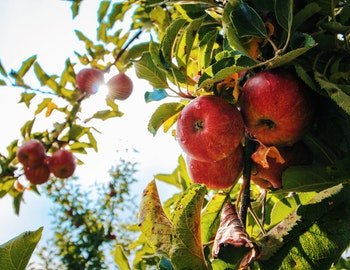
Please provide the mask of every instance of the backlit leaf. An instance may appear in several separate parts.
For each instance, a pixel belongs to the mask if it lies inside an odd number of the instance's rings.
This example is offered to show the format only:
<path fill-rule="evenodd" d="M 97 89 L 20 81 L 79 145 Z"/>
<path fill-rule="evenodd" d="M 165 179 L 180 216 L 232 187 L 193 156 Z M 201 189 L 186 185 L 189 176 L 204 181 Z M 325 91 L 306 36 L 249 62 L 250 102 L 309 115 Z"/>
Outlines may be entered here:
<path fill-rule="evenodd" d="M 155 180 L 153 180 L 147 185 L 148 186 L 144 189 L 139 212 L 139 223 L 140 229 L 145 235 L 151 245 L 157 248 L 158 251 L 163 253 L 168 254 L 171 247 L 171 231 L 172 225 L 170 221 L 165 214 L 161 204 Z"/>
<path fill-rule="evenodd" d="M 127 259 L 127 257 L 124 252 L 123 248 L 121 245 L 117 245 L 114 250 L 113 253 L 114 257 L 114 261 L 120 269 L 127 270 L 131 270 L 129 263 Z"/>
<path fill-rule="evenodd" d="M 24 61 L 23 62 L 20 68 L 17 73 L 20 77 L 23 77 L 28 71 L 32 66 L 36 60 L 38 56 L 34 55 L 32 56 L 26 60 Z"/>
<path fill-rule="evenodd" d="M 2 269 L 11 270 L 22 270 L 26 269 L 26 267 L 35 248 L 41 237 L 43 228 L 42 227 L 37 230 L 25 232 L 5 243 L 0 246 L 0 264 Z"/>
<path fill-rule="evenodd" d="M 30 101 L 37 95 L 34 93 L 30 93 L 25 92 L 21 93 L 21 98 L 19 102 L 20 103 L 24 103 L 29 109 L 30 103 Z"/>
<path fill-rule="evenodd" d="M 140 60 L 134 62 L 134 67 L 138 78 L 147 80 L 154 88 L 158 88 L 163 89 L 168 87 L 168 85 L 165 73 L 156 66 L 152 60 L 150 53 L 146 52 L 142 55 L 142 56 Z"/>
<path fill-rule="evenodd" d="M 201 226 L 200 228 L 201 210 L 207 190 L 203 185 L 194 184 L 187 189 L 182 197 L 177 204 L 172 221 L 173 222 L 171 247 L 170 254 L 170 258 L 175 269 L 208 269 L 208 267 L 204 257 L 203 249 L 201 239 Z"/>
<path fill-rule="evenodd" d="M 0 60 L 0 74 L 4 76 L 5 77 L 7 77 L 7 73 Z"/>
<path fill-rule="evenodd" d="M 179 112 L 185 107 L 182 103 L 172 102 L 170 103 L 165 103 L 159 106 L 153 114 L 148 124 L 148 130 L 155 136 L 157 132 L 160 127 L 170 118 L 175 115 Z"/>
<path fill-rule="evenodd" d="M 209 242 L 215 234 L 215 233 L 219 226 L 220 220 L 221 211 L 223 208 L 224 204 L 228 198 L 227 195 L 218 193 L 214 195 L 203 210 L 202 214 L 201 227 L 201 231 L 202 241 L 205 243 Z"/>
<path fill-rule="evenodd" d="M 110 1 L 101 1 L 100 5 L 98 9 L 97 16 L 98 14 L 98 22 L 101 23 L 104 18 L 111 3 Z"/>

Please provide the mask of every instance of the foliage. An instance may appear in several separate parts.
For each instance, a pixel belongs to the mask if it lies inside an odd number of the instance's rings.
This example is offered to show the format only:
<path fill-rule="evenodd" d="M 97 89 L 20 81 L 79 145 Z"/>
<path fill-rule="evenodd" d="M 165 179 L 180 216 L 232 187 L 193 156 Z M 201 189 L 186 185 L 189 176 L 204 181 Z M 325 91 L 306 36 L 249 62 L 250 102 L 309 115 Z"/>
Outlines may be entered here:
<path fill-rule="evenodd" d="M 122 71 L 133 66 L 138 77 L 147 81 L 154 90 L 145 92 L 145 102 L 163 101 L 172 96 L 179 97 L 179 102 L 162 103 L 150 118 L 148 129 L 155 137 L 162 126 L 165 132 L 170 131 L 179 113 L 192 98 L 208 94 L 220 96 L 235 104 L 239 98 L 239 89 L 248 77 L 259 71 L 280 68 L 296 73 L 315 94 L 319 105 L 316 123 L 303 139 L 315 157 L 312 165 L 290 167 L 283 175 L 283 188 L 277 191 L 262 191 L 252 184 L 250 191 L 251 202 L 245 231 L 259 251 L 248 260 L 263 269 L 328 269 L 337 261 L 350 242 L 349 217 L 349 208 L 350 96 L 350 2 L 331 0 L 280 1 L 239 0 L 217 1 L 212 0 L 194 1 L 131 0 L 126 1 L 102 1 L 98 10 L 97 42 L 77 30 L 76 35 L 85 45 L 86 53 L 75 53 L 80 63 L 109 72 L 113 66 Z M 156 184 L 153 180 L 145 189 L 140 209 L 140 237 L 127 248 L 134 249 L 133 269 L 148 269 L 155 267 L 162 269 L 235 269 L 248 255 L 243 246 L 233 256 L 230 247 L 223 247 L 223 255 L 216 259 L 211 255 L 212 241 L 218 229 L 223 206 L 228 200 L 241 207 L 239 184 L 227 191 L 213 192 L 199 185 L 191 185 L 184 160 L 180 156 L 178 167 L 170 174 L 158 174 L 155 178 L 177 187 L 180 191 L 161 205 Z M 49 151 L 64 145 L 75 151 L 85 152 L 86 148 L 98 149 L 89 120 L 79 122 L 79 112 L 85 97 L 76 96 L 74 64 L 69 58 L 61 76 L 47 74 L 37 61 L 35 55 L 23 62 L 20 68 L 8 72 L 0 63 L 1 85 L 10 85 L 23 88 L 22 102 L 29 106 L 38 93 L 45 93 L 43 100 L 38 105 L 35 116 L 44 112 L 49 117 L 53 112 L 62 113 L 66 120 L 52 124 L 54 129 L 36 132 L 32 131 L 35 118 L 25 123 L 21 131 L 23 139 L 34 138 L 41 139 Z M 17 164 L 14 154 L 19 143 L 16 139 L 8 148 L 8 154 L 0 156 L 0 196 L 12 194 L 18 212 L 22 194 L 13 188 L 17 173 Z M 98 112 L 91 117 L 105 120 L 112 116 L 122 116 L 116 103 L 108 103 L 109 110 Z M 32 69 L 41 85 L 39 89 L 26 85 L 26 73 Z M 131 20 L 126 33 L 117 25 L 130 15 Z M 73 1 L 72 6 L 73 16 L 78 16 L 80 1 Z M 60 107 L 48 94 L 62 98 L 66 104 Z M 119 264 L 129 265 L 121 249 L 115 251 L 122 259 Z M 145 31 L 149 32 L 150 39 L 134 43 Z M 87 225 L 84 214 L 77 211 L 78 216 Z M 105 61 L 107 55 L 113 55 L 114 61 Z M 344 258 L 334 268 L 348 263 Z M 74 202 L 75 196 L 66 198 Z"/>
<path fill-rule="evenodd" d="M 53 218 L 53 223 L 54 239 L 50 239 L 46 246 L 42 247 L 39 253 L 40 263 L 36 262 L 31 265 L 32 269 L 112 269 L 107 265 L 114 265 L 113 260 L 110 259 L 111 255 L 111 250 L 115 249 L 115 260 L 117 264 L 124 249 L 127 250 L 129 244 L 135 237 L 134 233 L 128 229 L 129 224 L 135 223 L 136 214 L 135 211 L 136 207 L 133 196 L 131 193 L 131 188 L 136 181 L 135 176 L 137 163 L 132 162 L 124 159 L 120 159 L 117 165 L 110 169 L 111 180 L 107 183 L 97 183 L 86 190 L 81 185 L 77 179 L 61 180 L 58 179 L 46 186 L 46 195 L 54 202 L 54 206 L 50 212 Z M 126 217 L 123 215 L 126 211 L 131 214 Z M 46 257 L 52 257 L 51 260 Z"/>

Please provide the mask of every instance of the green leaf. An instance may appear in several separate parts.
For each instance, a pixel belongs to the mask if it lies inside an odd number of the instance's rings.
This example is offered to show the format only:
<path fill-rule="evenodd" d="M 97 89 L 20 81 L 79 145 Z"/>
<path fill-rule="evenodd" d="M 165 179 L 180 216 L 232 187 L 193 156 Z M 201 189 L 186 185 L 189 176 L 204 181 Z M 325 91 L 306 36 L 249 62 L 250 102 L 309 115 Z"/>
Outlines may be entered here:
<path fill-rule="evenodd" d="M 0 86 L 6 86 L 7 85 L 5 81 L 1 79 L 0 80 Z"/>
<path fill-rule="evenodd" d="M 97 29 L 97 36 L 98 40 L 100 40 L 106 43 L 108 43 L 107 38 L 107 24 L 105 23 L 100 23 L 98 28 Z"/>
<path fill-rule="evenodd" d="M 217 230 L 219 226 L 220 222 L 221 211 L 224 205 L 224 204 L 228 198 L 225 194 L 219 194 L 219 193 L 214 195 L 203 210 L 202 212 L 201 227 L 201 234 L 202 240 L 205 244 L 206 243 L 210 241 Z"/>
<path fill-rule="evenodd" d="M 237 33 L 240 38 L 245 37 L 252 37 L 250 36 L 259 37 L 266 37 L 267 33 L 265 25 L 262 19 L 256 11 L 245 2 L 242 2 L 232 10 L 230 18 L 233 25 Z"/>
<path fill-rule="evenodd" d="M 37 95 L 34 93 L 30 93 L 24 92 L 22 93 L 21 94 L 21 98 L 19 102 L 19 103 L 23 103 L 29 108 L 31 100 Z"/>
<path fill-rule="evenodd" d="M 190 22 L 186 27 L 184 31 L 181 36 L 177 45 L 176 57 L 177 61 L 179 67 L 186 67 L 187 69 L 188 62 L 196 37 L 198 31 L 202 24 L 205 17 L 206 16 L 204 16 Z"/>
<path fill-rule="evenodd" d="M 164 72 L 158 68 L 157 67 L 152 60 L 150 53 L 146 52 L 142 55 L 142 56 L 140 60 L 134 62 L 134 66 L 136 73 L 137 77 L 141 79 L 145 79 L 155 88 L 159 88 L 163 89 L 168 87 L 168 85 L 165 72 Z"/>
<path fill-rule="evenodd" d="M 7 77 L 7 73 L 0 60 L 0 74 L 4 76 L 5 77 Z"/>
<path fill-rule="evenodd" d="M 192 182 L 188 174 L 186 163 L 182 155 L 181 154 L 178 158 L 178 165 L 174 171 L 170 174 L 157 174 L 156 173 L 155 178 L 164 182 L 168 184 L 173 185 L 176 187 L 181 188 L 185 191 Z"/>
<path fill-rule="evenodd" d="M 143 195 L 139 211 L 139 225 L 140 229 L 144 234 L 148 240 L 151 245 L 157 248 L 157 250 L 163 253 L 168 254 L 171 247 L 171 235 L 172 225 L 170 221 L 165 214 L 161 204 L 155 180 L 152 180 L 143 191 Z"/>
<path fill-rule="evenodd" d="M 98 14 L 98 22 L 101 23 L 104 18 L 111 3 L 110 1 L 101 1 L 100 5 L 98 9 L 97 16 Z"/>
<path fill-rule="evenodd" d="M 210 64 L 213 57 L 213 50 L 215 42 L 219 33 L 218 30 L 212 30 L 208 32 L 207 32 L 201 40 L 199 44 L 199 51 L 200 51 L 199 55 L 200 55 L 199 60 L 201 64 L 200 65 L 200 69 L 203 70 L 207 68 Z"/>
<path fill-rule="evenodd" d="M 269 231 L 260 241 L 262 254 L 261 255 L 262 260 L 268 260 L 273 257 L 275 259 L 275 253 L 285 245 L 285 244 L 301 234 L 314 223 L 325 215 L 330 211 L 335 208 L 349 198 L 349 186 L 344 188 L 342 184 L 319 192 L 313 198 L 303 205 L 299 204 L 296 210 L 290 214 L 280 223 Z M 278 269 L 277 267 L 272 269 Z"/>
<path fill-rule="evenodd" d="M 200 227 L 201 210 L 207 190 L 203 185 L 194 184 L 185 191 L 183 196 L 176 206 L 173 218 L 172 237 L 170 255 L 171 261 L 175 269 L 208 269 L 204 256 L 202 247 Z"/>
<path fill-rule="evenodd" d="M 341 108 L 349 115 L 350 115 L 350 96 L 345 93 L 344 92 L 340 86 L 336 84 L 331 82 L 323 75 L 316 71 L 315 72 L 315 78 L 317 82 L 318 82 L 320 86 L 335 103 Z"/>
<path fill-rule="evenodd" d="M 274 9 L 276 17 L 277 20 L 280 25 L 285 31 L 290 32 L 293 20 L 293 0 L 275 0 L 275 4 Z"/>
<path fill-rule="evenodd" d="M 326 145 L 320 140 L 316 137 L 309 133 L 308 133 L 303 136 L 303 141 L 313 153 L 314 158 L 324 163 L 325 164 L 334 164 L 337 158 L 335 154 L 330 147 Z"/>
<path fill-rule="evenodd" d="M 97 142 L 94 136 L 90 130 L 85 134 L 87 134 L 89 141 L 90 144 L 93 149 L 97 152 L 98 152 L 98 147 Z"/>
<path fill-rule="evenodd" d="M 167 97 L 168 97 L 168 93 L 163 89 L 153 89 L 152 93 L 147 91 L 144 96 L 146 103 L 153 101 L 159 101 Z"/>
<path fill-rule="evenodd" d="M 97 112 L 92 116 L 88 118 L 84 121 L 86 123 L 94 119 L 106 120 L 110 118 L 119 117 L 123 116 L 123 113 L 119 111 L 107 110 L 102 110 Z"/>
<path fill-rule="evenodd" d="M 303 66 L 297 63 L 294 63 L 294 66 L 297 74 L 304 82 L 307 85 L 312 89 L 315 91 L 319 91 L 319 87 L 314 79 L 308 74 Z"/>
<path fill-rule="evenodd" d="M 31 120 L 29 120 L 22 126 L 20 130 L 21 132 L 22 137 L 25 138 L 30 138 L 33 125 L 34 125 L 35 119 L 35 118 Z"/>
<path fill-rule="evenodd" d="M 184 107 L 185 106 L 181 103 L 174 102 L 170 103 L 166 103 L 159 106 L 153 114 L 148 124 L 148 131 L 155 135 L 160 127 L 168 120 L 172 117 L 180 112 Z"/>
<path fill-rule="evenodd" d="M 164 59 L 167 64 L 167 66 L 171 66 L 173 55 L 174 45 L 179 33 L 181 29 L 185 24 L 186 22 L 187 21 L 181 18 L 178 18 L 172 22 L 167 28 L 163 38 L 161 42 L 161 48 L 160 48 Z"/>
<path fill-rule="evenodd" d="M 35 116 L 36 115 L 40 113 L 45 109 L 47 108 L 48 104 L 52 102 L 52 99 L 50 98 L 44 98 L 42 102 L 40 104 L 39 103 L 35 112 Z"/>
<path fill-rule="evenodd" d="M 114 257 L 114 261 L 120 269 L 131 270 L 129 263 L 125 254 L 122 246 L 121 245 L 117 245 L 114 250 L 113 253 Z"/>
<path fill-rule="evenodd" d="M 305 38 L 305 42 L 304 47 L 299 48 L 288 52 L 282 55 L 280 55 L 270 61 L 267 66 L 271 69 L 285 65 L 291 62 L 300 56 L 304 54 L 312 48 L 316 46 L 317 45 L 311 36 L 306 35 Z"/>
<path fill-rule="evenodd" d="M 42 227 L 37 230 L 25 232 L 9 241 L 0 246 L 0 264 L 2 269 L 11 270 L 24 270 L 26 267 L 35 248 L 41 237 L 43 228 Z"/>
<path fill-rule="evenodd" d="M 350 158 L 344 158 L 346 159 L 336 161 L 334 164 L 326 166 L 317 165 L 303 166 L 294 166 L 290 167 L 284 171 L 282 176 L 283 188 L 280 192 L 298 192 L 319 191 L 341 183 L 350 183 Z"/>
<path fill-rule="evenodd" d="M 299 26 L 303 25 L 308 19 L 317 13 L 321 11 L 321 9 L 319 5 L 315 2 L 311 2 L 304 7 L 294 16 L 293 21 L 292 29 L 293 31 L 297 30 Z"/>
<path fill-rule="evenodd" d="M 17 72 L 18 76 L 23 77 L 28 71 L 32 66 L 36 60 L 38 56 L 34 55 L 32 56 L 26 60 L 24 61 L 23 62 L 20 68 Z"/>
<path fill-rule="evenodd" d="M 74 0 L 71 6 L 72 15 L 73 19 L 79 14 L 80 9 L 80 5 L 82 1 L 83 0 L 76 0 L 75 2 Z"/>
<path fill-rule="evenodd" d="M 13 187 L 14 183 L 16 180 L 16 178 L 12 177 L 6 177 L 4 178 L 0 178 L 0 198 L 4 197 Z"/>
<path fill-rule="evenodd" d="M 330 269 L 331 265 L 337 261 L 350 242 L 350 235 L 348 226 L 350 219 L 349 186 L 331 197 L 323 200 L 319 203 L 302 206 L 298 209 L 298 214 L 302 217 L 302 221 L 291 231 L 288 239 L 277 253 L 276 253 L 268 260 L 261 262 L 262 269 L 294 269 L 311 270 L 316 269 L 325 270 Z M 297 229 L 299 233 L 298 232 L 297 237 L 294 233 Z"/>
<path fill-rule="evenodd" d="M 72 63 L 71 64 L 69 57 L 65 62 L 65 67 L 61 75 L 60 80 L 60 85 L 64 86 L 68 83 L 75 85 L 75 78 L 76 76 Z"/>
<path fill-rule="evenodd" d="M 83 41 L 85 43 L 85 47 L 88 49 L 92 48 L 93 44 L 93 42 L 88 38 L 80 31 L 78 30 L 74 30 L 76 35 L 77 36 L 79 40 Z"/>

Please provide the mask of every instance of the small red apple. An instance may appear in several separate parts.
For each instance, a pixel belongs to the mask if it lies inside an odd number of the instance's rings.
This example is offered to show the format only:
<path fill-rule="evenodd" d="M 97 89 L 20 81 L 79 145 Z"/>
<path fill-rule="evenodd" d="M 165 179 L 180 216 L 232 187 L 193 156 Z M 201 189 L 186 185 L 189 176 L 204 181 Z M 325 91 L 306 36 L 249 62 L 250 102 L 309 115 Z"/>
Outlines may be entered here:
<path fill-rule="evenodd" d="M 286 146 L 290 146 L 300 139 L 309 126 L 313 123 L 315 114 L 315 103 L 311 91 L 297 78 L 289 73 L 278 71 L 264 71 L 256 74 L 247 80 L 242 89 L 240 100 L 241 109 L 247 132 L 259 141 L 265 145 Z"/>
<path fill-rule="evenodd" d="M 93 68 L 86 68 L 79 71 L 76 76 L 76 84 L 77 88 L 81 93 L 85 93 L 88 95 L 95 94 L 98 90 L 98 89 L 104 82 L 104 73 L 100 70 Z"/>
<path fill-rule="evenodd" d="M 49 161 L 49 168 L 50 170 L 56 177 L 61 178 L 67 178 L 73 175 L 74 171 L 75 171 L 76 163 L 74 155 L 69 151 L 67 150 L 61 149 L 54 152 Z"/>
<path fill-rule="evenodd" d="M 33 184 L 42 184 L 48 181 L 50 177 L 50 171 L 47 165 L 43 163 L 43 164 L 37 167 L 33 168 L 29 167 L 25 167 L 24 170 L 24 174 L 27 179 L 28 180 Z"/>
<path fill-rule="evenodd" d="M 177 121 L 177 136 L 179 143 L 182 148 L 190 157 L 199 161 L 210 162 L 216 161 L 224 158 L 230 155 L 239 145 L 244 134 L 244 124 L 240 113 L 236 107 L 220 97 L 212 96 L 200 96 L 191 101 L 181 112 Z"/>
<path fill-rule="evenodd" d="M 44 146 L 40 141 L 33 139 L 26 142 L 18 148 L 16 154 L 18 161 L 24 165 L 24 167 L 29 167 L 33 168 L 41 165 L 43 162 L 46 156 L 46 151 Z"/>
<path fill-rule="evenodd" d="M 109 97 L 113 99 L 124 100 L 128 98 L 131 94 L 133 90 L 133 84 L 132 80 L 124 73 L 122 72 L 110 78 L 107 84 L 108 90 L 109 88 L 108 97 Z"/>
<path fill-rule="evenodd" d="M 224 189 L 228 188 L 237 183 L 243 168 L 243 147 L 240 145 L 236 150 L 227 157 L 223 159 L 217 161 L 211 162 L 204 162 L 196 160 L 192 158 L 188 157 L 187 161 L 189 173 L 194 183 L 198 183 L 205 184 L 208 188 L 215 189 Z"/>
<path fill-rule="evenodd" d="M 251 179 L 254 183 L 265 189 L 269 189 L 271 188 L 278 189 L 282 187 L 282 175 L 284 171 L 289 167 L 294 165 L 306 165 L 312 163 L 312 155 L 309 149 L 303 144 L 303 143 L 299 142 L 290 147 L 282 147 L 278 149 L 281 156 L 285 162 L 281 163 L 277 162 L 275 158 L 267 157 L 267 161 L 269 166 L 268 168 L 263 168 L 263 166 L 259 164 L 254 164 L 254 168 L 252 172 Z"/>

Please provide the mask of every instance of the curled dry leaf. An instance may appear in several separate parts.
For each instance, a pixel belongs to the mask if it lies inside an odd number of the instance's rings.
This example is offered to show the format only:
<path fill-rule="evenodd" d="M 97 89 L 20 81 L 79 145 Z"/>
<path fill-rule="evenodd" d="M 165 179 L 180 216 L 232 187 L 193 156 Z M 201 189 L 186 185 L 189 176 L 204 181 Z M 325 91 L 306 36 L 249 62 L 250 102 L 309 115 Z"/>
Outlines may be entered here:
<path fill-rule="evenodd" d="M 244 254 L 239 264 L 239 269 L 246 269 L 252 262 L 258 258 L 260 252 L 257 246 L 250 238 L 248 234 L 247 234 L 239 216 L 234 206 L 229 202 L 227 202 L 224 207 L 221 216 L 220 225 L 215 238 L 212 253 L 213 257 L 216 258 L 220 257 L 220 253 L 227 247 L 232 247 L 237 248 L 237 252 L 240 249 L 246 249 L 249 251 Z"/>
<path fill-rule="evenodd" d="M 283 157 L 281 155 L 278 149 L 274 146 L 264 146 L 266 145 L 260 143 L 259 147 L 257 149 L 252 155 L 251 157 L 254 162 L 260 165 L 264 168 L 269 168 L 269 164 L 267 158 L 269 157 L 273 159 L 275 159 L 276 163 L 278 163 L 283 164 L 285 161 Z"/>

